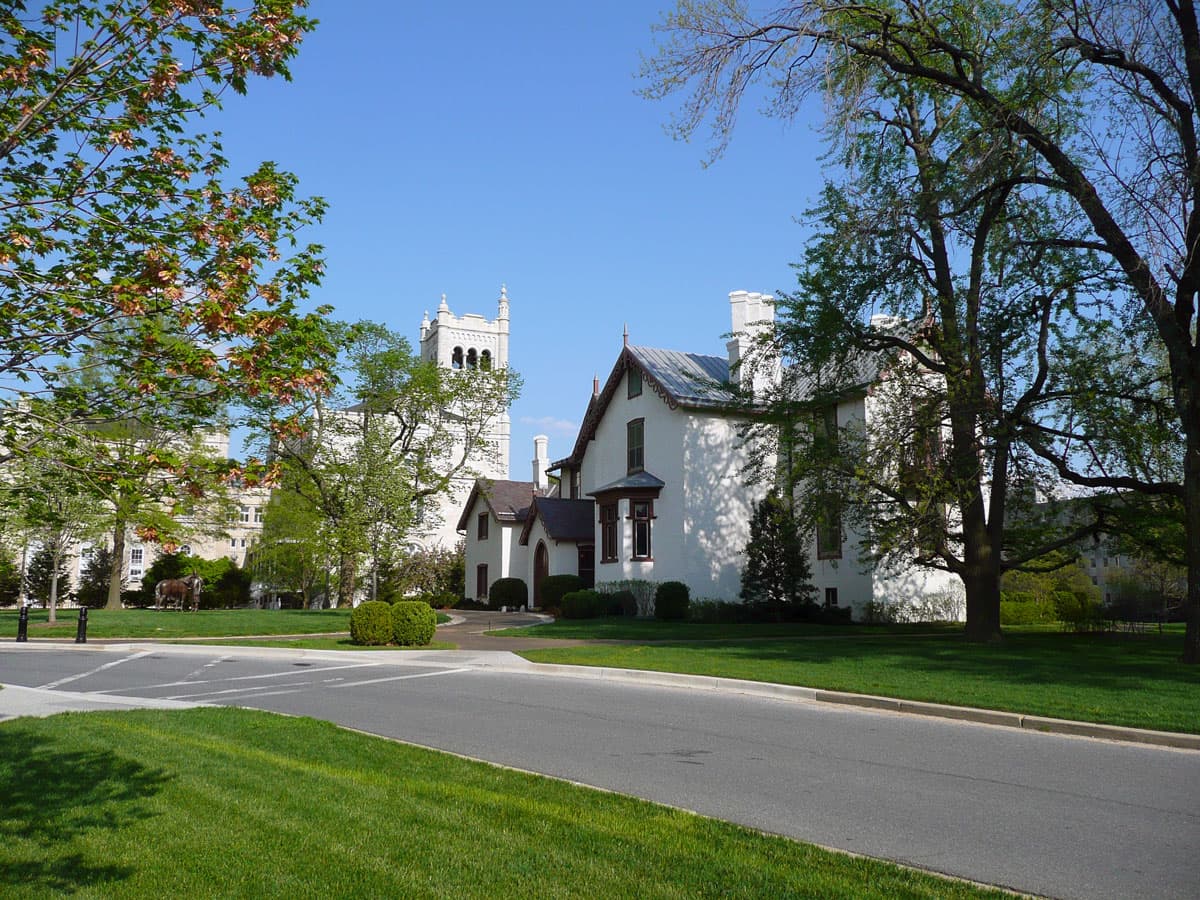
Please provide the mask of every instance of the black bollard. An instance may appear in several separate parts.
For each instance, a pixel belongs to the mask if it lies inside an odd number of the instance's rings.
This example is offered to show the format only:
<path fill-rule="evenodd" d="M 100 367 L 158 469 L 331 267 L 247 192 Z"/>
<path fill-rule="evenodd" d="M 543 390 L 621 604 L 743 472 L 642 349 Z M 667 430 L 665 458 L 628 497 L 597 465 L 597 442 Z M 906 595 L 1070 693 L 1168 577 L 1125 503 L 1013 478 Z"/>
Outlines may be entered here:
<path fill-rule="evenodd" d="M 76 643 L 80 644 L 88 642 L 86 633 L 87 629 L 88 609 L 86 606 L 80 608 L 77 627 L 77 634 L 75 640 Z"/>
<path fill-rule="evenodd" d="M 19 612 L 17 642 L 28 642 L 28 605 L 22 605 Z"/>

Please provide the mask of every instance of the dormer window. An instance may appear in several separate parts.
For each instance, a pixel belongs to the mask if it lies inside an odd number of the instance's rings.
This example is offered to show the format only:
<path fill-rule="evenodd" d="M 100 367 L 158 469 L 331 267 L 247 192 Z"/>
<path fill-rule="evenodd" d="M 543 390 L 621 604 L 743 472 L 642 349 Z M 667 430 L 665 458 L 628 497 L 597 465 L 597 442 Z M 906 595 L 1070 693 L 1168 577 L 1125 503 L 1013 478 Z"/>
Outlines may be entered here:
<path fill-rule="evenodd" d="M 627 378 L 627 397 L 631 399 L 642 395 L 642 374 L 640 369 L 631 366 L 628 371 Z"/>

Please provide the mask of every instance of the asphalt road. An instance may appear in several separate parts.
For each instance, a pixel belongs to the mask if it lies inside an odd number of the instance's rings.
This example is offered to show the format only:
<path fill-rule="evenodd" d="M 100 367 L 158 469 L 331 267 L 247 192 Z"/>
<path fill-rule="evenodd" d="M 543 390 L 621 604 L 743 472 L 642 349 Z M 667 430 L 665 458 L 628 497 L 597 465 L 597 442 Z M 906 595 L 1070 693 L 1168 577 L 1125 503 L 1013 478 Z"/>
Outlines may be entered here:
<path fill-rule="evenodd" d="M 470 654 L 416 654 L 397 662 L 365 657 L 263 659 L 233 648 L 138 651 L 0 649 L 0 682 L 66 691 L 245 706 L 322 718 L 365 731 L 646 798 L 795 838 L 1027 892 L 1065 898 L 1200 897 L 1196 850 L 1200 845 L 1200 753 L 1093 740 L 803 702 L 605 681 L 590 681 L 481 668 Z"/>

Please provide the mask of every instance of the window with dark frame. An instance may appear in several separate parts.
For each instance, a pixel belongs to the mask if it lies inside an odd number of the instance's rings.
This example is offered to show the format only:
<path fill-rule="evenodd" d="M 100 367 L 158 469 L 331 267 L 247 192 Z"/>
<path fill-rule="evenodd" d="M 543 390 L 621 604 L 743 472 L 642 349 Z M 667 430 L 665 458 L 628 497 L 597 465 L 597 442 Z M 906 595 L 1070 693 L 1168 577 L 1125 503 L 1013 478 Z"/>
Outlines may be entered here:
<path fill-rule="evenodd" d="M 627 397 L 631 399 L 642 395 L 642 374 L 640 369 L 631 366 L 628 370 L 627 381 Z"/>
<path fill-rule="evenodd" d="M 478 515 L 477 522 L 477 539 L 483 541 L 488 539 L 489 531 L 489 517 L 486 512 Z"/>
<path fill-rule="evenodd" d="M 830 587 L 825 589 L 825 607 L 829 608 L 838 607 L 838 589 Z"/>
<path fill-rule="evenodd" d="M 653 502 L 648 500 L 632 500 L 630 504 L 630 518 L 632 522 L 633 542 L 633 560 L 652 560 L 651 525 L 653 518 Z"/>
<path fill-rule="evenodd" d="M 618 562 L 618 508 L 616 503 L 601 505 L 599 509 L 601 527 L 602 549 L 601 563 Z"/>
<path fill-rule="evenodd" d="M 483 600 L 487 598 L 488 594 L 488 564 L 478 564 L 477 571 L 476 600 Z"/>
<path fill-rule="evenodd" d="M 816 526 L 817 559 L 840 559 L 842 555 L 842 527 L 840 511 L 840 504 L 837 497 L 833 495 L 827 495 L 823 498 L 824 508 L 821 512 L 821 516 Z"/>
<path fill-rule="evenodd" d="M 644 471 L 644 419 L 639 418 L 627 422 L 627 452 L 628 474 Z"/>

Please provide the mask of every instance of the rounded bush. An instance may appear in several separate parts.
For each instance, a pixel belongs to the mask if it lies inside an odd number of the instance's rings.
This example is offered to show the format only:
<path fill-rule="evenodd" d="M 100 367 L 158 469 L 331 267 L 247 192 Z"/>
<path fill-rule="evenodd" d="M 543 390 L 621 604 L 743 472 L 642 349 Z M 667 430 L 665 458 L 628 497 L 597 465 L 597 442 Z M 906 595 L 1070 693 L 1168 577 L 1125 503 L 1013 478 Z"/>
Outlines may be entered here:
<path fill-rule="evenodd" d="M 392 640 L 393 630 L 390 604 L 383 601 L 368 601 L 361 604 L 352 611 L 350 619 L 351 642 L 355 644 L 372 646 L 389 644 Z"/>
<path fill-rule="evenodd" d="M 613 615 L 622 615 L 628 617 L 634 617 L 637 613 L 637 599 L 635 595 L 632 591 L 625 589 L 616 592 L 610 595 L 610 600 L 613 606 Z"/>
<path fill-rule="evenodd" d="M 562 617 L 568 619 L 582 619 L 595 618 L 607 615 L 611 606 L 610 598 L 593 590 L 581 590 L 566 594 L 561 601 L 561 607 Z"/>
<path fill-rule="evenodd" d="M 578 575 L 568 574 L 546 576 L 540 583 L 540 604 L 543 609 L 552 609 L 561 607 L 562 600 L 566 594 L 583 590 L 584 586 L 582 579 Z"/>
<path fill-rule="evenodd" d="M 655 617 L 660 620 L 679 621 L 687 618 L 690 597 L 687 585 L 677 581 L 667 581 L 658 585 L 655 596 Z"/>
<path fill-rule="evenodd" d="M 488 601 L 489 607 L 493 609 L 499 609 L 503 607 L 522 608 L 528 603 L 528 588 L 523 579 L 515 577 L 504 577 L 496 580 L 490 587 Z"/>
<path fill-rule="evenodd" d="M 396 644 L 403 646 L 421 646 L 431 643 L 436 627 L 436 615 L 428 603 L 423 600 L 407 600 L 394 603 L 390 611 L 392 636 Z"/>

